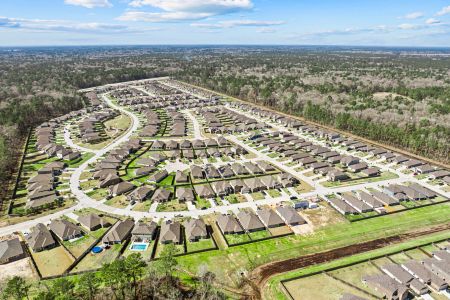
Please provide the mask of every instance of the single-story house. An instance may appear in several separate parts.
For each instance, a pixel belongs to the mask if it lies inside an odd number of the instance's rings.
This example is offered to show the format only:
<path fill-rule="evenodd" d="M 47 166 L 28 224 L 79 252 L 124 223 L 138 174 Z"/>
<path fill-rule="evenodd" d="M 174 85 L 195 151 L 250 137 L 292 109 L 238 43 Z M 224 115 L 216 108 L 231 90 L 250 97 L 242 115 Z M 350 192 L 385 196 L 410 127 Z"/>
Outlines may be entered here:
<path fill-rule="evenodd" d="M 130 219 L 126 219 L 126 220 L 116 222 L 113 226 L 103 238 L 102 240 L 104 244 L 108 244 L 108 245 L 121 243 L 127 239 L 130 235 L 133 228 L 135 224 L 134 220 Z"/>

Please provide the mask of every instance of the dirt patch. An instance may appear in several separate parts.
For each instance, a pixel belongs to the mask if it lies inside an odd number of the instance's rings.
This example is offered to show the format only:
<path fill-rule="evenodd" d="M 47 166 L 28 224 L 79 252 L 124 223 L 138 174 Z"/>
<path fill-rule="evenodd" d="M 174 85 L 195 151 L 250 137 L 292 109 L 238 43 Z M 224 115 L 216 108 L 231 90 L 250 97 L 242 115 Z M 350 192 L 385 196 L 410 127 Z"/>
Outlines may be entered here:
<path fill-rule="evenodd" d="M 269 278 L 277 274 L 291 271 L 302 268 L 335 260 L 340 258 L 381 248 L 411 239 L 430 234 L 450 229 L 450 223 L 448 224 L 442 225 L 429 229 L 383 238 L 339 248 L 327 251 L 281 261 L 272 262 L 258 267 L 250 274 L 249 278 L 253 283 L 252 288 L 254 291 L 256 286 L 258 291 L 255 291 L 255 299 L 258 299 L 257 295 L 259 295 L 262 289 Z"/>
<path fill-rule="evenodd" d="M 0 278 L 0 282 L 2 282 L 13 276 L 19 276 L 25 278 L 37 278 L 37 276 L 34 271 L 32 267 L 32 264 L 30 258 L 25 258 L 20 260 L 6 264 L 1 266 Z"/>

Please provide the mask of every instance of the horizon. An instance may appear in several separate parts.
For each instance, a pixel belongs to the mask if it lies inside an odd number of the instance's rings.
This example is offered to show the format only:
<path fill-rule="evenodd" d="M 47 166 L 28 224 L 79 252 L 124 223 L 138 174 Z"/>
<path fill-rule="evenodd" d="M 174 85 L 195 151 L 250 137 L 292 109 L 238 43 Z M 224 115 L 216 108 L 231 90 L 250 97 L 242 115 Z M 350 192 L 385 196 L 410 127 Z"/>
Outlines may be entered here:
<path fill-rule="evenodd" d="M 4 0 L 0 5 L 0 41 L 2 45 L 12 47 L 61 46 L 196 45 L 215 45 L 320 46 L 411 47 L 450 47 L 450 2 L 438 0 L 423 1 L 417 0 L 409 1 L 405 0 L 393 1 L 384 0 L 374 1 L 348 0 L 350 1 L 323 0 L 319 3 L 311 0 L 298 1 L 288 0 L 273 1 L 261 0 L 77 0 L 42 0 L 38 3 L 25 0 Z"/>

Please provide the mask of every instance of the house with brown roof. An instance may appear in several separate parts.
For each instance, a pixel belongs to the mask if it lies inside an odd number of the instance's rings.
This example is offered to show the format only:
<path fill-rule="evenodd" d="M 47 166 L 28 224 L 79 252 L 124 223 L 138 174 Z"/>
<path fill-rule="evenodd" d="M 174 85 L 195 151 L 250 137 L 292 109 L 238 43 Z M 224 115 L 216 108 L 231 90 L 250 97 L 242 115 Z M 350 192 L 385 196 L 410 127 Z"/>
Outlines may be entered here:
<path fill-rule="evenodd" d="M 45 225 L 41 223 L 39 223 L 31 229 L 31 233 L 25 237 L 27 243 L 31 249 L 35 252 L 39 252 L 45 250 L 50 249 L 56 246 L 57 244 L 52 235 Z"/>
<path fill-rule="evenodd" d="M 104 244 L 110 245 L 115 244 L 121 243 L 123 242 L 129 237 L 134 226 L 135 225 L 134 220 L 130 219 L 126 219 L 126 220 L 116 222 L 113 226 L 103 238 L 102 240 Z"/>
<path fill-rule="evenodd" d="M 282 220 L 287 224 L 292 226 L 304 224 L 308 223 L 297 213 L 297 212 L 293 207 L 289 206 L 278 206 L 276 209 Z"/>
<path fill-rule="evenodd" d="M 281 226 L 285 225 L 285 223 L 277 213 L 273 210 L 269 208 L 261 208 L 256 211 L 257 214 L 260 219 L 264 225 L 268 228 L 278 227 Z"/>
<path fill-rule="evenodd" d="M 208 232 L 206 225 L 203 220 L 199 219 L 192 219 L 184 221 L 184 225 L 186 238 L 190 241 L 199 241 L 197 240 L 208 238 L 209 235 Z"/>
<path fill-rule="evenodd" d="M 163 221 L 161 225 L 160 237 L 159 238 L 160 243 L 165 244 L 173 243 L 174 244 L 178 244 L 182 243 L 181 228 L 181 224 L 178 222 L 173 222 L 169 220 L 167 221 Z"/>
<path fill-rule="evenodd" d="M 215 196 L 215 194 L 209 184 L 204 184 L 206 185 L 195 185 L 194 188 L 197 195 L 203 198 L 214 198 Z"/>
<path fill-rule="evenodd" d="M 176 198 L 178 198 L 178 200 L 183 202 L 188 201 L 193 201 L 195 200 L 195 196 L 193 191 L 192 188 L 188 187 L 177 187 L 176 190 Z"/>
<path fill-rule="evenodd" d="M 78 217 L 78 222 L 83 226 L 89 230 L 92 231 L 98 230 L 98 229 L 111 226 L 111 224 L 103 218 L 99 217 L 98 215 L 93 213 L 89 213 Z"/>
<path fill-rule="evenodd" d="M 137 188 L 133 191 L 127 195 L 127 200 L 131 202 L 135 201 L 136 202 L 142 202 L 150 197 L 151 193 L 155 190 L 154 189 L 144 185 Z"/>
<path fill-rule="evenodd" d="M 237 215 L 239 222 L 245 231 L 250 232 L 262 230 L 266 229 L 264 225 L 255 213 L 248 211 L 240 211 Z"/>
<path fill-rule="evenodd" d="M 170 190 L 162 188 L 158 188 L 154 193 L 151 199 L 153 202 L 157 202 L 161 203 L 169 201 L 171 197 L 172 193 Z"/>
<path fill-rule="evenodd" d="M 72 239 L 74 239 L 82 236 L 83 235 L 83 231 L 76 225 L 69 221 L 64 219 L 56 219 L 51 222 L 49 226 L 50 230 L 58 237 L 62 240 L 65 241 Z"/>
<path fill-rule="evenodd" d="M 147 180 L 148 182 L 153 183 L 158 183 L 165 179 L 169 174 L 168 173 L 166 170 L 162 170 L 150 176 L 149 177 Z"/>
<path fill-rule="evenodd" d="M 114 197 L 127 193 L 133 190 L 135 187 L 132 183 L 125 181 L 124 181 L 112 186 L 110 186 L 109 191 L 111 196 Z"/>
<path fill-rule="evenodd" d="M 234 216 L 221 214 L 217 217 L 216 222 L 223 234 L 240 234 L 244 232 L 242 228 Z"/>
<path fill-rule="evenodd" d="M 178 183 L 187 183 L 189 182 L 189 178 L 188 177 L 185 173 L 181 171 L 177 171 L 175 177 L 175 181 Z"/>

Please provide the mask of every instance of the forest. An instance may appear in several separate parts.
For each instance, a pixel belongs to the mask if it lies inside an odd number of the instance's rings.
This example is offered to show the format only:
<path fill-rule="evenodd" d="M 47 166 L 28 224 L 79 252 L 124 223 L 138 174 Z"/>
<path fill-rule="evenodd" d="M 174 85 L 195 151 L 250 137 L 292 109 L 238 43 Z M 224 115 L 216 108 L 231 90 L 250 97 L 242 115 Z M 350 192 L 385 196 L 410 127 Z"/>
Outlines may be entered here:
<path fill-rule="evenodd" d="M 433 49 L 411 49 L 320 47 L 194 46 L 157 46 L 104 47 L 82 47 L 0 48 L 0 181 L 5 182 L 11 179 L 20 157 L 20 150 L 30 129 L 49 119 L 83 107 L 85 100 L 76 90 L 110 83 L 162 76 L 168 76 L 288 113 L 343 130 L 447 163 L 450 159 L 450 52 L 441 50 L 435 53 Z M 0 199 L 4 197 L 8 186 L 4 183 Z"/>

